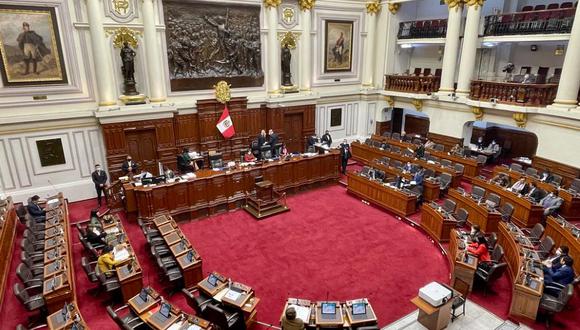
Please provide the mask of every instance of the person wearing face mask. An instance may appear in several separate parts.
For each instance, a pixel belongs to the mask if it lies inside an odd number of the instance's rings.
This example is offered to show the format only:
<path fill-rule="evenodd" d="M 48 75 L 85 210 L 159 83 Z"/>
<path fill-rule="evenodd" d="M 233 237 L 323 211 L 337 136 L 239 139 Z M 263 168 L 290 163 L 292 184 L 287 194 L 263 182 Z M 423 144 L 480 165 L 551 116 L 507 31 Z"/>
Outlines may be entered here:
<path fill-rule="evenodd" d="M 131 155 L 127 155 L 126 160 L 124 161 L 122 165 L 122 169 L 125 176 L 126 175 L 133 174 L 134 175 L 138 173 L 138 166 L 132 159 Z"/>
<path fill-rule="evenodd" d="M 563 199 L 558 196 L 558 191 L 554 191 L 549 194 L 541 200 L 540 199 L 540 203 L 544 209 L 544 215 L 547 216 L 552 214 L 557 211 L 562 204 L 563 203 Z"/>
<path fill-rule="evenodd" d="M 92 180 L 95 185 L 95 187 L 97 194 L 98 203 L 99 207 L 102 206 L 102 195 L 105 190 L 108 177 L 105 171 L 100 168 L 102 167 L 98 164 L 95 165 L 95 170 L 92 174 Z"/>
<path fill-rule="evenodd" d="M 27 206 L 27 210 L 30 215 L 32 216 L 35 221 L 35 222 L 40 223 L 44 222 L 46 219 L 46 211 L 39 205 L 40 199 L 41 198 L 37 195 L 33 195 L 35 196 L 31 197 L 30 201 Z"/>
<path fill-rule="evenodd" d="M 572 267 L 574 260 L 569 256 L 563 256 L 560 260 L 560 266 L 556 268 L 543 266 L 544 274 L 544 283 L 546 288 L 552 284 L 552 283 L 556 283 L 560 285 L 565 286 L 573 282 L 575 277 L 574 271 Z"/>
<path fill-rule="evenodd" d="M 569 250 L 568 246 L 564 245 L 562 245 L 555 251 L 555 255 L 550 258 L 545 260 L 543 263 L 546 267 L 552 268 L 554 270 L 558 270 L 561 266 L 561 259 L 566 256 L 569 256 Z"/>

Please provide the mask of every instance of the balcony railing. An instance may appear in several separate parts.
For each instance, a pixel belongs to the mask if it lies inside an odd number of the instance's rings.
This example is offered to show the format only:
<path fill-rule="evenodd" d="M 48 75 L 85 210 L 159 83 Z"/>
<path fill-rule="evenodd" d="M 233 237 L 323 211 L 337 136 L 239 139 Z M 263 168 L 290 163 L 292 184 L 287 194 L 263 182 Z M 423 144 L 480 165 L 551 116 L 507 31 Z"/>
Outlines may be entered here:
<path fill-rule="evenodd" d="M 398 38 L 401 39 L 430 38 L 444 38 L 446 35 L 447 23 L 447 19 L 435 19 L 433 20 L 417 21 L 401 22 L 399 27 Z"/>
<path fill-rule="evenodd" d="M 570 33 L 574 19 L 575 12 L 575 8 L 566 8 L 564 9 L 542 10 L 512 13 L 508 14 L 485 16 L 485 27 L 484 36 L 491 36 L 533 34 L 543 34 L 566 33 Z"/>
<path fill-rule="evenodd" d="M 475 80 L 471 84 L 470 98 L 474 100 L 486 101 L 523 106 L 531 106 L 544 107 L 553 103 L 558 89 L 558 84 L 529 84 Z"/>
<path fill-rule="evenodd" d="M 440 82 L 440 77 L 436 76 L 421 76 L 399 75 L 385 75 L 385 90 L 392 91 L 397 91 L 401 92 L 414 93 L 427 94 L 435 92 L 439 90 Z"/>

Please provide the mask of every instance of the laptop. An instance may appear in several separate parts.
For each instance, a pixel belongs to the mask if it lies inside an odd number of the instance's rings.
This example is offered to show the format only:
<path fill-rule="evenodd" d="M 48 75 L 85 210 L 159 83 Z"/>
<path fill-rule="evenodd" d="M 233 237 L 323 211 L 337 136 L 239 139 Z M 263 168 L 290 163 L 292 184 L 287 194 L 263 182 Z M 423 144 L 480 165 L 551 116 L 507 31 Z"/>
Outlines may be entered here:
<path fill-rule="evenodd" d="M 362 302 L 357 302 L 359 303 L 353 303 L 352 306 L 352 314 L 353 316 L 360 315 L 366 315 L 366 303 Z"/>
<path fill-rule="evenodd" d="M 323 319 L 333 319 L 336 314 L 336 303 L 332 303 L 324 302 L 321 306 L 321 315 Z"/>
<path fill-rule="evenodd" d="M 212 272 L 209 276 L 207 281 L 211 286 L 216 287 L 218 279 L 217 276 L 215 276 Z"/>
<path fill-rule="evenodd" d="M 140 292 L 137 299 L 139 304 L 147 303 L 149 295 L 146 289 L 144 287 Z"/>

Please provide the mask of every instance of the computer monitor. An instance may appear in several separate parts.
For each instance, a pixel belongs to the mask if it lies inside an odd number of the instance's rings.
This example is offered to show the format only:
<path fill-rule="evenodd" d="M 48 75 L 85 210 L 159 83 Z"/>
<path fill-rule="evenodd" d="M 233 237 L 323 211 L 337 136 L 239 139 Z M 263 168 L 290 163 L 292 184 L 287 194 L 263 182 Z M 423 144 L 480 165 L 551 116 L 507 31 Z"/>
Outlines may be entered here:
<path fill-rule="evenodd" d="M 373 179 L 375 179 L 375 171 L 376 173 L 375 169 L 371 169 L 373 168 L 369 169 L 368 176 L 368 178 Z"/>
<path fill-rule="evenodd" d="M 188 262 L 192 262 L 194 258 L 193 257 L 193 251 L 190 250 L 187 254 L 187 256 L 186 257 Z"/>
<path fill-rule="evenodd" d="M 169 303 L 163 303 L 160 308 L 159 311 L 160 315 L 161 315 L 166 318 L 170 318 L 171 306 Z"/>
<path fill-rule="evenodd" d="M 212 273 L 209 276 L 207 281 L 210 285 L 215 287 L 217 284 L 218 279 L 217 276 Z"/>
<path fill-rule="evenodd" d="M 332 303 L 324 302 L 326 303 L 322 303 L 321 309 L 321 313 L 324 314 L 335 314 L 336 312 L 336 303 Z"/>
<path fill-rule="evenodd" d="M 64 320 L 68 319 L 69 310 L 69 306 L 68 303 L 65 302 L 64 306 L 62 310 L 62 314 Z"/>
<path fill-rule="evenodd" d="M 166 177 L 165 175 L 162 175 L 152 178 L 152 183 L 153 183 L 157 184 L 166 182 Z"/>
<path fill-rule="evenodd" d="M 362 315 L 366 314 L 366 303 L 364 302 L 359 302 L 357 303 L 353 303 L 352 306 L 352 314 L 355 315 Z"/>
<path fill-rule="evenodd" d="M 147 302 L 148 300 L 149 295 L 146 289 L 144 288 L 143 287 L 139 294 L 140 299 L 144 302 Z"/>

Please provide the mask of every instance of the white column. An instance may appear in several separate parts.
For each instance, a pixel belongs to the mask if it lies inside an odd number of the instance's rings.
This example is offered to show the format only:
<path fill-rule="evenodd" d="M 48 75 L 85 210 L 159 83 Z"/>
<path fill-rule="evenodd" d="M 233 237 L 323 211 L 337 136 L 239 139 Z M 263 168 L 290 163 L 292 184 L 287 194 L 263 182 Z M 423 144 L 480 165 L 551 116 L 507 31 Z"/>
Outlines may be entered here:
<path fill-rule="evenodd" d="M 480 19 L 482 8 L 478 3 L 468 3 L 468 7 L 465 31 L 464 33 L 463 44 L 459 69 L 457 91 L 458 94 L 469 95 L 471 82 L 475 65 L 478 45 Z"/>
<path fill-rule="evenodd" d="M 446 40 L 442 66 L 442 73 L 440 87 L 440 92 L 449 92 L 454 91 L 455 70 L 456 70 L 459 47 L 460 39 L 459 41 L 461 23 L 462 5 L 457 2 L 451 2 L 449 5 L 449 13 L 447 27 Z"/>
<path fill-rule="evenodd" d="M 99 106 L 109 106 L 117 104 L 114 86 L 112 61 L 104 29 L 102 19 L 103 8 L 100 0 L 87 0 L 87 8 L 92 51 L 98 91 Z"/>
<path fill-rule="evenodd" d="M 300 50 L 301 48 L 300 55 L 301 70 L 300 79 L 301 77 L 300 90 L 307 92 L 311 91 L 312 63 L 313 59 L 312 55 L 311 40 L 311 9 L 301 9 L 301 16 L 302 32 Z"/>
<path fill-rule="evenodd" d="M 563 65 L 556 98 L 554 102 L 554 106 L 569 107 L 567 108 L 575 107 L 578 103 L 577 99 L 580 86 L 580 6 L 576 10 L 574 23 L 572 28 L 570 40 L 569 40 Z"/>
<path fill-rule="evenodd" d="M 150 96 L 149 94 L 150 102 L 162 102 L 166 100 L 163 75 L 160 51 L 159 53 L 160 45 L 157 38 L 157 33 L 154 9 L 154 0 L 143 0 L 142 9 L 144 32 L 144 36 L 146 56 L 147 68 Z"/>
<path fill-rule="evenodd" d="M 278 10 L 277 5 L 266 6 L 266 14 L 268 25 L 267 60 L 267 68 L 268 94 L 280 94 L 280 73 L 281 69 L 280 56 L 280 45 L 277 36 L 278 14 Z"/>
<path fill-rule="evenodd" d="M 377 32 L 375 38 L 375 56 L 374 60 L 375 64 L 373 70 L 373 83 L 376 88 L 383 88 L 382 84 L 384 80 L 385 66 L 385 55 L 387 51 L 387 35 L 389 28 L 388 23 L 389 21 L 388 16 L 391 15 L 392 20 L 396 20 L 394 14 L 392 16 L 388 10 L 382 10 L 378 14 L 376 30 Z M 391 52 L 389 57 L 393 57 L 392 55 L 393 53 Z"/>
<path fill-rule="evenodd" d="M 366 16 L 367 31 L 364 62 L 363 71 L 362 86 L 367 88 L 373 86 L 373 73 L 374 69 L 375 49 L 375 39 L 377 20 L 377 16 L 380 12 L 380 8 L 377 10 L 369 10 L 367 7 L 367 18 Z"/>

